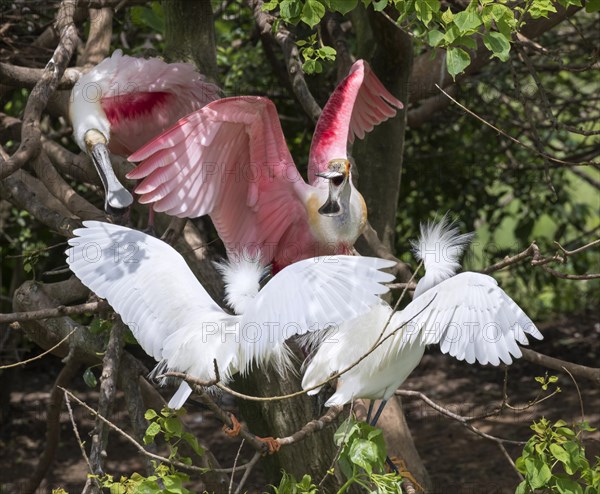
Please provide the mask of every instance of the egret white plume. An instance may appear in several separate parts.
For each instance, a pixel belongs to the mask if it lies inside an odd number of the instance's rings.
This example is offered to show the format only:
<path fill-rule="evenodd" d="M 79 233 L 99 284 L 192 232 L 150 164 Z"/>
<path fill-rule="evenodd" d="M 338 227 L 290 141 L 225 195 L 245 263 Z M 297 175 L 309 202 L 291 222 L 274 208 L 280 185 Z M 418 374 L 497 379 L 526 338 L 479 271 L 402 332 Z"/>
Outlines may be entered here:
<path fill-rule="evenodd" d="M 473 233 L 461 234 L 454 222 L 450 222 L 447 214 L 438 222 L 429 222 L 420 224 L 420 238 L 416 241 L 410 241 L 416 260 L 423 261 L 425 276 L 420 279 L 413 296 L 416 298 L 429 288 L 454 275 L 461 266 L 459 260 L 470 243 L 474 235 Z"/>
<path fill-rule="evenodd" d="M 243 315 L 230 315 L 219 306 L 196 279 L 180 254 L 164 242 L 141 232 L 117 225 L 85 220 L 84 227 L 74 231 L 75 237 L 68 240 L 67 261 L 71 269 L 83 283 L 99 296 L 106 299 L 129 327 L 144 350 L 160 362 L 159 371 L 171 370 L 185 372 L 205 381 L 215 379 L 214 361 L 216 360 L 222 381 L 226 381 L 238 371 L 244 372 L 269 360 L 286 365 L 285 340 L 292 335 L 315 331 L 353 318 L 367 311 L 387 289 L 383 284 L 392 280 L 394 276 L 378 271 L 394 264 L 389 261 L 375 258 L 352 256 L 333 256 L 309 259 L 290 265 L 275 275 L 244 309 Z M 174 408 L 181 407 L 192 391 L 185 381 L 168 405 Z M 260 279 L 258 268 L 254 273 L 255 279 Z"/>
<path fill-rule="evenodd" d="M 501 362 L 508 364 L 522 355 L 517 343 L 528 345 L 527 335 L 537 339 L 543 338 L 534 323 L 498 285 L 494 279 L 484 274 L 469 272 L 453 275 L 459 267 L 458 259 L 471 236 L 460 235 L 455 227 L 444 218 L 439 223 L 423 225 L 421 240 L 415 244 L 418 258 L 423 259 L 427 271 L 418 284 L 413 301 L 403 310 L 394 313 L 391 307 L 383 302 L 356 319 L 347 321 L 325 339 L 306 368 L 302 383 L 304 389 L 318 385 L 335 373 L 345 370 L 360 359 L 378 340 L 379 336 L 387 339 L 370 354 L 338 379 L 337 390 L 325 405 L 345 404 L 355 398 L 388 399 L 418 364 L 427 344 L 439 344 L 442 351 L 466 362 L 497 365 Z M 317 388 L 308 394 L 318 393 Z"/>
<path fill-rule="evenodd" d="M 260 288 L 260 281 L 265 271 L 265 267 L 262 263 L 260 255 L 253 255 L 250 251 L 245 251 L 240 254 L 233 256 L 233 258 L 222 262 L 218 262 L 214 264 L 217 269 L 222 275 L 225 286 L 225 302 L 238 314 L 243 314 L 259 292 Z"/>

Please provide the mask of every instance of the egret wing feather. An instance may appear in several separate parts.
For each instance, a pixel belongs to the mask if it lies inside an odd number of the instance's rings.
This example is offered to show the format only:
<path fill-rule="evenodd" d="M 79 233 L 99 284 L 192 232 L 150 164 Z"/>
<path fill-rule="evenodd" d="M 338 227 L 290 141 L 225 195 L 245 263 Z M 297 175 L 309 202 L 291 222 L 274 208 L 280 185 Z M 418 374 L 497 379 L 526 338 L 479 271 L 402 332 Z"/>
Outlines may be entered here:
<path fill-rule="evenodd" d="M 271 280 L 255 297 L 252 304 L 243 314 L 241 323 L 242 331 L 240 355 L 241 366 L 268 358 L 272 348 L 282 343 L 291 336 L 322 332 L 330 328 L 340 326 L 346 321 L 368 312 L 372 307 L 380 303 L 380 295 L 387 292 L 388 288 L 382 284 L 393 280 L 394 276 L 379 270 L 395 265 L 392 261 L 374 258 L 355 256 L 328 256 L 303 260 L 288 266 L 274 276 Z M 261 330 L 261 337 L 251 337 Z"/>
<path fill-rule="evenodd" d="M 537 339 L 542 339 L 542 335 L 531 320 L 518 306 L 498 285 L 494 279 L 484 274 L 463 272 L 440 283 L 412 301 L 400 314 L 399 325 L 406 325 L 392 344 L 392 352 L 398 352 L 405 344 L 419 341 L 423 344 L 439 344 L 442 352 L 447 353 L 460 360 L 498 365 L 501 361 L 507 364 L 512 363 L 512 357 L 520 357 L 520 352 L 515 343 L 528 344 L 526 334 Z"/>

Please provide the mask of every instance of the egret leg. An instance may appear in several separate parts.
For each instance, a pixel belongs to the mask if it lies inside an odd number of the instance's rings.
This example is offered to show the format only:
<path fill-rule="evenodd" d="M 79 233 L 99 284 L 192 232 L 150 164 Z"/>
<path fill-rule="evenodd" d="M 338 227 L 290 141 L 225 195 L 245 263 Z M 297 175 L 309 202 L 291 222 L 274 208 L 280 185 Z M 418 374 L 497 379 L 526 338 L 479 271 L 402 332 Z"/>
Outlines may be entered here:
<path fill-rule="evenodd" d="M 382 401 L 373 419 L 370 423 L 370 425 L 374 427 L 377 423 L 384 408 L 387 402 L 387 400 L 382 400 Z"/>
<path fill-rule="evenodd" d="M 386 463 L 390 468 L 392 473 L 399 474 L 399 472 L 398 468 L 395 464 L 390 458 L 389 456 L 386 456 Z"/>
<path fill-rule="evenodd" d="M 367 414 L 366 421 L 368 423 L 370 423 L 371 417 L 373 411 L 375 400 L 370 400 Z"/>

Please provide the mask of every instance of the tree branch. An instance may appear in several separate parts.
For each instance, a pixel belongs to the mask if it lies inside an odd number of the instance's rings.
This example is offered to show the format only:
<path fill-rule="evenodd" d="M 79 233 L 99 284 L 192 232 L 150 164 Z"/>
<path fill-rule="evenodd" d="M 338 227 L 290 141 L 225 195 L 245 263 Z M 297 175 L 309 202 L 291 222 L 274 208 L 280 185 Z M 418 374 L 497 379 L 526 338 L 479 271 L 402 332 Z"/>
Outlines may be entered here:
<path fill-rule="evenodd" d="M 42 112 L 46 106 L 50 97 L 55 91 L 74 52 L 78 39 L 77 30 L 73 22 L 73 14 L 78 0 L 63 0 L 59 9 L 56 22 L 56 26 L 60 33 L 59 43 L 44 70 L 41 78 L 34 87 L 28 99 L 24 112 L 21 142 L 16 152 L 0 167 L 0 179 L 4 179 L 20 168 L 29 160 L 37 156 L 41 148 L 41 134 L 39 123 Z"/>
<path fill-rule="evenodd" d="M 521 347 L 523 358 L 528 361 L 544 367 L 559 371 L 566 371 L 575 376 L 591 380 L 600 386 L 600 368 L 593 368 L 569 362 L 542 354 L 530 349 Z"/>

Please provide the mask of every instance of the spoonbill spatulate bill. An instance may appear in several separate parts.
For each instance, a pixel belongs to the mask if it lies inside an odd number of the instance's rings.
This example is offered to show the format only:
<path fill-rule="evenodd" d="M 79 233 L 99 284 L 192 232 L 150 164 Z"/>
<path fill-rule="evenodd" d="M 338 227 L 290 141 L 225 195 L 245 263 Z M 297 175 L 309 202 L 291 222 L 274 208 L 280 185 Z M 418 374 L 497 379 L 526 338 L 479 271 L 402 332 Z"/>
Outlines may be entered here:
<path fill-rule="evenodd" d="M 162 241 L 138 231 L 108 223 L 86 221 L 83 228 L 74 231 L 75 237 L 68 240 L 70 247 L 66 252 L 68 264 L 77 277 L 98 296 L 106 299 L 129 327 L 143 349 L 159 362 L 158 373 L 168 370 L 186 372 L 206 382 L 215 378 L 214 360 L 224 383 L 237 372 L 248 372 L 253 366 L 272 361 L 281 369 L 289 365 L 285 340 L 296 334 L 303 334 L 339 324 L 368 311 L 388 289 L 382 284 L 391 281 L 393 276 L 378 270 L 394 265 L 390 261 L 358 256 L 333 256 L 308 259 L 289 266 L 279 272 L 259 291 L 259 280 L 264 267 L 256 258 L 239 255 L 225 267 L 228 292 L 235 301 L 234 306 L 243 315 L 232 315 L 226 312 L 214 301 L 195 277 L 179 253 Z M 173 408 L 180 408 L 192 391 L 185 381 L 168 404 Z"/>
<path fill-rule="evenodd" d="M 130 161 L 142 163 L 127 176 L 143 180 L 134 191 L 141 195 L 140 202 L 152 204 L 155 211 L 181 217 L 196 217 L 209 214 L 229 254 L 244 248 L 261 252 L 263 263 L 273 263 L 275 271 L 301 259 L 330 254 L 347 254 L 364 228 L 367 214 L 364 200 L 352 183 L 350 162 L 347 147 L 356 137 L 361 138 L 376 125 L 395 115 L 403 105 L 386 90 L 366 62 L 359 60 L 352 67 L 350 73 L 334 90 L 317 123 L 311 146 L 308 169 L 308 185 L 301 177 L 288 150 L 275 106 L 268 98 L 250 96 L 220 99 L 181 119 L 178 123 L 129 157 Z"/>
<path fill-rule="evenodd" d="M 346 403 L 357 398 L 384 400 L 372 423 L 376 423 L 385 403 L 419 363 L 428 344 L 438 344 L 442 352 L 469 363 L 498 365 L 502 362 L 509 365 L 522 354 L 517 344 L 528 345 L 527 335 L 542 340 L 542 335 L 531 320 L 490 276 L 472 272 L 455 273 L 460 266 L 458 260 L 472 238 L 470 234 L 460 235 L 457 229 L 445 218 L 439 222 L 421 225 L 421 239 L 413 244 L 415 256 L 424 263 L 425 274 L 418 282 L 412 302 L 402 311 L 395 312 L 383 301 L 370 311 L 336 328 L 334 344 L 324 334 L 325 338 L 306 367 L 302 385 L 306 389 L 325 381 L 331 375 L 347 368 L 357 361 L 377 342 L 380 335 L 387 339 L 370 354 L 338 379 L 336 391 L 326 402 L 326 406 Z M 308 394 L 318 393 L 317 388 Z"/>
<path fill-rule="evenodd" d="M 129 207 L 133 201 L 132 195 L 124 188 L 115 175 L 110 160 L 109 151 L 115 155 L 127 156 L 189 113 L 198 109 L 217 98 L 219 90 L 214 84 L 209 83 L 191 65 L 183 63 L 167 63 L 157 59 L 144 59 L 123 55 L 119 49 L 81 77 L 72 90 L 69 110 L 75 141 L 82 150 L 89 154 L 101 178 L 105 191 L 105 209 L 117 211 Z"/>

